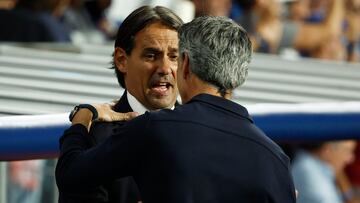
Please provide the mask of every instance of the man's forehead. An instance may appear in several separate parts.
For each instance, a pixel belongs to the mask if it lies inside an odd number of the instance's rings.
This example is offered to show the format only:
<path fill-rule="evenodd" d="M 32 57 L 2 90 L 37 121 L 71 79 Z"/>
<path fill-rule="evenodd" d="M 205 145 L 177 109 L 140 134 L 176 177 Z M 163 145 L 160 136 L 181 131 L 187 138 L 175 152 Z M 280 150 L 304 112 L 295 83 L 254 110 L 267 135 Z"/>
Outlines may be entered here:
<path fill-rule="evenodd" d="M 141 48 L 150 47 L 160 47 L 164 48 L 166 47 L 170 48 L 170 47 L 174 48 L 178 48 L 178 39 L 177 37 L 165 36 L 160 36 L 150 35 L 143 38 L 138 41 Z"/>
<path fill-rule="evenodd" d="M 160 46 L 162 47 L 166 46 L 167 47 L 178 48 L 178 40 L 179 42 L 177 31 L 167 26 L 160 23 L 154 23 L 146 27 L 136 34 L 135 39 L 135 46 L 138 45 L 142 48 L 151 47 L 156 47 Z"/>

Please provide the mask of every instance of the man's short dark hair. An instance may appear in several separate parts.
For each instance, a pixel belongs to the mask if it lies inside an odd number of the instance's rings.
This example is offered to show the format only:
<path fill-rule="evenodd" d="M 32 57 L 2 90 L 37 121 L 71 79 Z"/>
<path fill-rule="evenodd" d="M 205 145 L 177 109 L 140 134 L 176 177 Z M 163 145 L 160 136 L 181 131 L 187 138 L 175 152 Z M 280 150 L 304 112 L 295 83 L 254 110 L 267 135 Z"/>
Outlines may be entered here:
<path fill-rule="evenodd" d="M 136 34 L 141 30 L 147 26 L 151 24 L 156 22 L 160 22 L 168 27 L 177 31 L 183 23 L 180 17 L 177 16 L 174 12 L 169 9 L 165 7 L 160 6 L 152 7 L 148 6 L 144 6 L 139 8 L 134 11 L 124 20 L 119 28 L 116 39 L 115 44 L 115 48 L 119 47 L 125 50 L 126 54 L 130 55 L 132 50 L 134 46 L 134 39 Z M 119 84 L 124 88 L 126 88 L 124 80 L 124 74 L 116 68 L 115 62 L 113 60 L 113 67 L 115 71 Z"/>

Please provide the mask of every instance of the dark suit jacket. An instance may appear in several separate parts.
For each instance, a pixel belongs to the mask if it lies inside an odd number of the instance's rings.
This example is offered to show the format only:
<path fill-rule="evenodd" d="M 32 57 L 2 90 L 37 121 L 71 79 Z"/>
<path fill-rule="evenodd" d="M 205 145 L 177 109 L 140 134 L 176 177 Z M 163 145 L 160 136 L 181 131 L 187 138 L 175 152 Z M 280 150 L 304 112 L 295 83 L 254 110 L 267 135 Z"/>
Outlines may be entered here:
<path fill-rule="evenodd" d="M 114 181 L 110 181 L 97 188 L 92 189 L 90 192 L 85 191 L 73 192 L 75 193 L 69 192 L 59 191 L 59 203 L 64 203 L 81 202 L 86 203 L 90 202 L 94 203 L 97 202 L 120 203 L 137 203 L 140 199 L 140 194 L 137 188 L 137 185 L 132 177 L 124 177 Z M 88 140 L 89 148 L 97 145 L 103 142 L 106 138 L 110 136 L 114 130 L 116 128 L 124 124 L 126 122 L 115 122 L 111 123 L 107 122 L 96 122 L 91 127 L 90 136 Z M 133 111 L 128 102 L 127 97 L 126 91 L 125 91 L 120 99 L 115 105 L 114 109 L 116 112 L 120 112 L 124 113 Z"/>
<path fill-rule="evenodd" d="M 185 105 L 176 107 L 173 111 L 165 110 L 145 114 L 116 129 L 111 137 L 97 147 L 86 151 L 87 140 L 83 138 L 88 134 L 86 128 L 78 123 L 67 130 L 61 140 L 61 155 L 58 162 L 56 173 L 56 178 L 59 189 L 67 191 L 75 191 L 80 188 L 89 189 L 110 180 L 125 176 L 132 175 L 139 187 L 144 203 L 240 203 L 295 203 L 295 190 L 289 170 L 289 160 L 279 147 L 268 138 L 254 125 L 245 108 L 229 100 L 201 93 Z"/>
<path fill-rule="evenodd" d="M 118 180 L 109 182 L 110 183 L 105 184 L 104 188 L 108 194 L 108 201 L 106 202 L 113 203 L 137 203 L 140 199 L 140 194 L 137 188 L 137 185 L 132 177 L 125 177 Z M 126 122 L 117 122 L 113 123 L 105 122 L 100 123 L 94 123 L 91 128 L 90 134 L 94 140 L 96 145 L 102 142 L 111 135 L 115 128 L 121 126 Z M 127 97 L 126 91 L 125 90 L 120 100 L 116 104 L 114 108 L 115 111 L 124 113 L 133 111 L 128 102 Z"/>

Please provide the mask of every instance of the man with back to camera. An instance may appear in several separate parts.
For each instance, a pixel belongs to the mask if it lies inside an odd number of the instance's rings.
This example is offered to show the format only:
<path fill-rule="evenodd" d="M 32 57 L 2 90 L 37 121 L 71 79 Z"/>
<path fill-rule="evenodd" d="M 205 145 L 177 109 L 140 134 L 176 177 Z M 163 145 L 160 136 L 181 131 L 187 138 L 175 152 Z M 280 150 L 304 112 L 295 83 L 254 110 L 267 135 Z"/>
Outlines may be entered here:
<path fill-rule="evenodd" d="M 115 105 L 113 109 L 118 112 L 137 112 L 141 114 L 148 110 L 153 110 L 165 108 L 173 108 L 176 101 L 178 91 L 176 86 L 175 75 L 177 66 L 178 46 L 178 40 L 177 31 L 182 24 L 182 20 L 170 10 L 164 7 L 155 7 L 143 6 L 132 12 L 123 22 L 119 28 L 115 44 L 115 49 L 113 63 L 119 84 L 126 90 L 120 99 Z M 78 191 L 74 193 L 63 190 L 59 190 L 59 202 L 100 202 L 133 203 L 138 202 L 140 198 L 135 181 L 130 177 L 119 180 L 104 183 L 105 186 L 96 190 L 88 191 Z M 90 132 L 91 138 L 89 147 L 95 144 L 101 143 L 113 130 L 120 123 L 96 122 L 91 127 Z M 124 119 L 132 114 L 121 114 L 118 118 Z"/>
<path fill-rule="evenodd" d="M 222 17 L 200 17 L 182 26 L 179 31 L 179 56 L 177 74 L 177 84 L 184 105 L 178 106 L 172 111 L 168 110 L 146 113 L 116 129 L 106 141 L 92 149 L 87 150 L 88 129 L 94 119 L 117 115 L 108 111 L 98 104 L 95 109 L 82 108 L 73 116 L 72 125 L 64 134 L 60 141 L 61 145 L 61 154 L 56 169 L 56 177 L 58 189 L 73 192 L 81 188 L 90 190 L 102 183 L 128 175 L 132 175 L 137 183 L 144 203 L 159 202 L 185 203 L 190 202 L 202 203 L 221 202 L 291 203 L 295 201 L 295 190 L 289 170 L 289 160 L 279 147 L 262 133 L 253 123 L 245 108 L 230 100 L 232 90 L 241 85 L 245 80 L 251 56 L 251 43 L 244 29 L 228 18 Z"/>

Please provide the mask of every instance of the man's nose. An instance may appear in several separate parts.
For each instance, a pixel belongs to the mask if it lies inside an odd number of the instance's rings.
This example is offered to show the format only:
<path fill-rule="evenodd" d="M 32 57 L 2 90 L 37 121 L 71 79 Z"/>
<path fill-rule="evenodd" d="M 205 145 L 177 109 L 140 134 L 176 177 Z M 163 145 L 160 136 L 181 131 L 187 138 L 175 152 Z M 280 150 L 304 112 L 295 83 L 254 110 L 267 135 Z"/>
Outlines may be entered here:
<path fill-rule="evenodd" d="M 164 57 L 160 60 L 159 61 L 157 69 L 157 73 L 162 75 L 166 75 L 171 74 L 171 61 L 166 57 Z"/>

